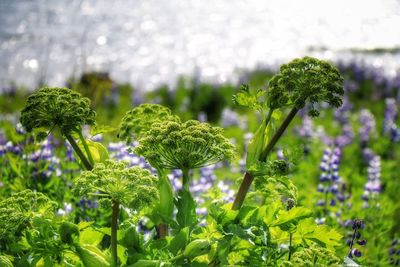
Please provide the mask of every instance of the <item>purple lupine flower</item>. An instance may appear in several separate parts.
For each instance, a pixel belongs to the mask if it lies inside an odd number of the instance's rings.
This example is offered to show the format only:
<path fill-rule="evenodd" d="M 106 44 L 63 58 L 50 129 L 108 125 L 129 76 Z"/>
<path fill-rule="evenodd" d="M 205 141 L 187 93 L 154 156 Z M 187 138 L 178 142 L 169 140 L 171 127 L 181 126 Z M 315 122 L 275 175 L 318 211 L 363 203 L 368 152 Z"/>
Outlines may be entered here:
<path fill-rule="evenodd" d="M 386 98 L 385 101 L 386 106 L 384 114 L 384 120 L 383 131 L 385 134 L 389 134 L 392 129 L 395 128 L 396 128 L 395 123 L 397 115 L 398 109 L 397 111 L 397 107 L 396 100 L 393 98 Z"/>
<path fill-rule="evenodd" d="M 317 201 L 317 206 L 324 207 L 323 212 L 325 217 L 328 213 L 328 200 L 330 205 L 332 206 L 336 205 L 336 201 L 335 201 L 338 183 L 342 180 L 339 175 L 339 166 L 340 162 L 341 152 L 340 148 L 336 147 L 332 149 L 328 147 L 324 151 L 320 164 L 321 173 L 319 177 L 319 183 L 317 187 L 317 191 L 323 194 L 323 197 Z"/>
<path fill-rule="evenodd" d="M 221 118 L 221 124 L 224 128 L 232 126 L 237 126 L 241 128 L 242 129 L 246 129 L 247 127 L 246 121 L 242 118 L 239 115 L 239 114 L 232 110 L 228 108 L 224 108 Z"/>
<path fill-rule="evenodd" d="M 15 127 L 15 129 L 17 133 L 17 134 L 22 135 L 26 134 L 26 130 L 25 129 L 22 125 L 21 123 L 17 123 Z"/>
<path fill-rule="evenodd" d="M 381 160 L 379 156 L 375 155 L 374 156 L 370 156 L 367 167 L 367 175 L 368 179 L 364 187 L 364 191 L 362 195 L 363 203 L 363 207 L 366 207 L 365 208 L 370 206 L 370 201 L 376 199 L 379 194 L 380 194 L 381 190 L 381 182 L 380 178 L 381 174 Z"/>
<path fill-rule="evenodd" d="M 357 257 L 357 258 L 362 256 L 362 255 L 361 251 L 357 248 L 353 247 L 356 243 L 361 246 L 365 245 L 366 244 L 366 240 L 365 239 L 361 239 L 362 235 L 361 236 L 360 230 L 365 228 L 365 225 L 363 221 L 358 219 L 354 219 L 351 224 L 347 224 L 348 227 L 351 226 L 351 232 L 348 233 L 348 237 L 349 237 L 346 241 L 346 242 L 349 247 L 349 252 L 348 256 L 351 258 Z"/>
<path fill-rule="evenodd" d="M 366 109 L 362 109 L 360 112 L 360 122 L 361 128 L 360 126 L 359 132 L 360 140 L 362 147 L 366 146 L 370 138 L 370 134 L 374 131 L 375 127 L 375 119 L 373 115 L 370 111 Z"/>
<path fill-rule="evenodd" d="M 63 208 L 58 209 L 57 214 L 57 215 L 62 216 L 69 215 L 73 210 L 72 204 L 70 203 L 68 203 L 64 202 L 63 207 Z"/>
<path fill-rule="evenodd" d="M 295 133 L 301 137 L 306 138 L 311 138 L 315 137 L 315 130 L 314 128 L 312 119 L 309 116 L 305 115 L 302 120 L 302 125 L 301 123 L 300 127 L 295 128 Z"/>
<path fill-rule="evenodd" d="M 343 100 L 343 102 L 342 106 L 335 110 L 334 115 L 335 120 L 339 122 L 341 124 L 346 124 L 349 122 L 350 112 L 352 110 L 353 106 L 350 101 L 349 101 L 347 96 L 345 96 Z"/>
<path fill-rule="evenodd" d="M 350 144 L 351 144 L 354 139 L 354 135 L 353 130 L 350 124 L 344 124 L 342 128 L 342 133 L 338 136 L 335 138 L 334 142 L 335 146 L 341 147 L 341 148 Z"/>

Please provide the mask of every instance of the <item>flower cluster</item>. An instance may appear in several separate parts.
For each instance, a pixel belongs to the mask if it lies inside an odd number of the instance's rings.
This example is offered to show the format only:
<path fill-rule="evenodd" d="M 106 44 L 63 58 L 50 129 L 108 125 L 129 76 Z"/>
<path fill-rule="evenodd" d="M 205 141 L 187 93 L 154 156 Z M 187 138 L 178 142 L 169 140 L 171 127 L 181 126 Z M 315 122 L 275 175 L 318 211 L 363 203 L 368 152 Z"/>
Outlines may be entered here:
<path fill-rule="evenodd" d="M 361 127 L 359 129 L 359 135 L 361 146 L 362 147 L 366 147 L 370 138 L 371 133 L 373 133 L 375 129 L 376 122 L 374 116 L 370 111 L 366 109 L 362 109 L 360 112 L 360 117 L 359 119 Z"/>
<path fill-rule="evenodd" d="M 363 221 L 358 219 L 356 219 L 352 221 L 349 221 L 348 226 L 351 226 L 353 232 L 349 232 L 347 243 L 349 247 L 349 252 L 348 256 L 351 258 L 357 257 L 357 258 L 362 256 L 362 255 L 361 251 L 357 248 L 353 247 L 356 245 L 362 246 L 366 244 L 366 240 L 362 238 L 362 234 L 361 236 L 360 230 L 365 228 L 365 225 Z"/>
<path fill-rule="evenodd" d="M 52 215 L 56 207 L 56 203 L 52 202 L 48 197 L 41 193 L 37 193 L 30 190 L 25 190 L 14 194 L 10 197 L 0 202 L 0 240 L 13 237 L 20 233 L 24 228 L 28 226 L 31 220 L 36 216 L 42 216 Z"/>
<path fill-rule="evenodd" d="M 44 128 L 51 131 L 54 127 L 58 127 L 63 134 L 70 134 L 71 131 L 76 131 L 83 125 L 91 125 L 95 123 L 95 118 L 96 114 L 90 107 L 90 99 L 83 97 L 78 93 L 68 88 L 53 88 L 45 87 L 38 90 L 28 97 L 27 103 L 25 107 L 21 112 L 21 116 L 20 120 L 25 129 L 29 132 L 36 128 Z"/>
<path fill-rule="evenodd" d="M 269 82 L 269 108 L 274 109 L 288 105 L 290 103 L 298 109 L 303 108 L 308 101 L 310 104 L 309 115 L 315 117 L 319 115 L 319 111 L 313 106 L 319 102 L 325 102 L 334 107 L 339 107 L 342 103 L 341 97 L 344 93 L 343 84 L 343 79 L 340 74 L 338 69 L 327 62 L 310 57 L 305 57 L 300 59 L 296 59 L 286 64 L 281 65 L 279 73 L 273 76 Z"/>
<path fill-rule="evenodd" d="M 319 184 L 316 190 L 322 194 L 321 198 L 317 202 L 317 206 L 323 207 L 323 217 L 317 219 L 317 223 L 321 224 L 325 222 L 326 218 L 325 216 L 329 215 L 329 207 L 335 206 L 339 203 L 343 204 L 345 200 L 350 197 L 346 192 L 346 187 L 339 174 L 339 170 L 341 155 L 341 149 L 337 147 L 332 148 L 334 149 L 328 148 L 325 149 L 320 165 L 321 173 L 319 177 Z M 340 217 L 340 212 L 336 212 L 335 215 Z"/>
<path fill-rule="evenodd" d="M 385 100 L 386 106 L 384 116 L 384 121 L 383 130 L 385 134 L 389 135 L 390 138 L 392 142 L 396 142 L 400 141 L 400 126 L 399 128 L 396 124 L 396 120 L 397 114 L 398 113 L 396 100 L 393 98 L 388 98 Z"/>
<path fill-rule="evenodd" d="M 364 191 L 362 195 L 363 203 L 363 207 L 369 207 L 369 202 L 376 199 L 377 195 L 381 192 L 381 160 L 379 156 L 374 154 L 371 150 L 365 149 L 363 152 L 363 157 L 367 164 L 367 172 L 368 180 L 364 187 Z"/>
<path fill-rule="evenodd" d="M 146 136 L 139 141 L 139 146 L 135 148 L 135 152 L 139 155 L 144 156 L 152 166 L 165 169 L 193 169 L 203 167 L 224 160 L 228 160 L 234 157 L 234 148 L 227 138 L 222 135 L 222 128 L 214 127 L 206 123 L 201 123 L 194 120 L 190 120 L 183 123 L 168 121 L 161 123 L 154 123 Z"/>
<path fill-rule="evenodd" d="M 156 122 L 169 121 L 179 121 L 179 117 L 172 115 L 170 109 L 161 105 L 157 104 L 142 104 L 137 107 L 127 112 L 121 121 L 120 126 L 119 134 L 119 138 L 129 143 L 132 141 L 132 137 L 140 138 L 148 132 L 151 128 L 152 124 Z"/>
<path fill-rule="evenodd" d="M 85 196 L 87 197 L 96 196 L 100 198 L 115 201 L 133 210 L 138 210 L 148 205 L 158 198 L 157 182 L 157 178 L 152 175 L 150 171 L 137 167 L 127 168 L 129 163 L 123 162 L 118 162 L 111 160 L 107 160 L 103 163 L 96 163 L 92 171 L 84 171 L 75 181 L 74 193 L 80 196 Z"/>

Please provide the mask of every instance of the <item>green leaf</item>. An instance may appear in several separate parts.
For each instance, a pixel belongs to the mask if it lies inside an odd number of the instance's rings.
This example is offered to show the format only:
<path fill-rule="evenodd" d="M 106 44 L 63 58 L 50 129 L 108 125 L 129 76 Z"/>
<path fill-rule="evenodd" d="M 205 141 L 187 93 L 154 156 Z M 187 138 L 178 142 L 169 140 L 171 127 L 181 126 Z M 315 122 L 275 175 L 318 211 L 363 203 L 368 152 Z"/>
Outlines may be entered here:
<path fill-rule="evenodd" d="M 91 128 L 91 133 L 90 133 L 92 137 L 97 135 L 100 134 L 114 132 L 118 130 L 117 128 L 105 125 L 95 125 L 95 126 Z"/>
<path fill-rule="evenodd" d="M 322 246 L 327 247 L 332 247 L 341 245 L 342 235 L 332 228 L 326 225 L 317 225 L 313 218 L 309 218 L 300 221 L 297 227 L 295 234 L 293 235 L 293 239 L 308 240 L 315 242 Z"/>
<path fill-rule="evenodd" d="M 77 226 L 78 226 L 79 230 L 83 230 L 83 229 L 87 228 L 95 222 L 90 222 L 82 221 L 80 222 L 79 222 Z"/>
<path fill-rule="evenodd" d="M 197 224 L 196 211 L 196 203 L 191 194 L 187 189 L 183 188 L 178 192 L 176 199 L 176 206 L 178 211 L 176 217 L 176 219 L 181 228 L 188 227 L 186 226 L 192 227 L 196 222 Z"/>
<path fill-rule="evenodd" d="M 104 233 L 98 231 L 92 228 L 85 228 L 82 232 L 81 230 L 79 241 L 81 245 L 85 244 L 97 246 L 102 240 L 104 235 Z"/>
<path fill-rule="evenodd" d="M 171 253 L 175 255 L 182 249 L 185 247 L 189 240 L 189 229 L 190 228 L 186 227 L 182 229 L 181 229 L 179 233 L 173 238 L 169 244 L 168 248 Z"/>
<path fill-rule="evenodd" d="M 89 139 L 86 139 L 86 141 L 87 145 L 95 163 L 102 162 L 110 158 L 109 157 L 108 151 L 105 146 L 98 142 L 95 142 Z M 83 144 L 82 143 L 78 143 L 79 147 L 83 150 L 84 150 Z"/>
<path fill-rule="evenodd" d="M 125 247 L 130 248 L 139 248 L 140 246 L 140 239 L 138 234 L 134 225 L 132 225 L 127 228 L 128 229 L 119 230 L 118 235 L 118 243 L 119 243 Z"/>
<path fill-rule="evenodd" d="M 277 215 L 278 218 L 275 220 L 271 226 L 279 226 L 279 227 L 287 225 L 292 223 L 296 224 L 299 220 L 312 216 L 312 211 L 306 208 L 302 207 L 294 207 L 288 211 L 284 210 L 280 210 Z"/>
<path fill-rule="evenodd" d="M 123 266 L 124 265 L 125 265 L 128 259 L 127 252 L 126 254 L 127 248 L 118 244 L 117 247 L 117 253 L 118 257 L 120 260 Z"/>
<path fill-rule="evenodd" d="M 107 258 L 101 250 L 94 246 L 88 245 L 84 245 L 80 246 L 76 246 L 76 250 L 78 255 L 80 259 L 83 263 L 85 267 L 110 267 L 110 263 L 108 262 Z"/>
<path fill-rule="evenodd" d="M 10 256 L 6 256 L 0 255 L 0 267 L 13 267 L 12 261 L 12 257 Z"/>
<path fill-rule="evenodd" d="M 243 84 L 240 88 L 238 92 L 234 95 L 232 100 L 234 104 L 239 106 L 248 108 L 254 110 L 262 110 L 263 107 L 262 102 L 264 101 L 258 101 L 261 97 L 265 96 L 266 92 L 262 90 L 257 90 L 256 92 L 250 91 L 250 89 L 248 85 Z"/>

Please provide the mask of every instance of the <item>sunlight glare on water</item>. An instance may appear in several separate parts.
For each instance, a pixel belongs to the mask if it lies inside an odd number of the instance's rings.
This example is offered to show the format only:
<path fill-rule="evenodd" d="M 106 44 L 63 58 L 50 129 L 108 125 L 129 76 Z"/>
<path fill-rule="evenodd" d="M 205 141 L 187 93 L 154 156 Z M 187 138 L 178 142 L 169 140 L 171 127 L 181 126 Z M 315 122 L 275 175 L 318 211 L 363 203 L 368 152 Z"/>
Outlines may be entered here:
<path fill-rule="evenodd" d="M 239 71 L 264 66 L 274 66 L 291 58 L 311 54 L 332 60 L 361 57 L 344 51 L 350 49 L 396 48 L 400 46 L 400 2 L 393 0 L 345 0 L 325 1 L 317 0 L 293 1 L 287 0 L 261 1 L 249 0 L 245 1 L 213 0 L 200 1 L 192 0 L 134 0 L 97 1 L 93 0 L 18 0 L 2 0 L 0 6 L 0 86 L 5 86 L 11 81 L 33 87 L 41 80 L 51 85 L 64 85 L 67 78 L 90 70 L 108 71 L 116 80 L 131 82 L 148 90 L 161 83 L 173 84 L 179 75 L 193 75 L 196 69 L 204 80 L 222 82 L 235 79 Z M 399 53 L 376 56 L 372 55 L 362 56 L 362 60 L 386 69 L 388 73 L 399 71 Z M 311 53 L 309 48 L 319 48 Z"/>

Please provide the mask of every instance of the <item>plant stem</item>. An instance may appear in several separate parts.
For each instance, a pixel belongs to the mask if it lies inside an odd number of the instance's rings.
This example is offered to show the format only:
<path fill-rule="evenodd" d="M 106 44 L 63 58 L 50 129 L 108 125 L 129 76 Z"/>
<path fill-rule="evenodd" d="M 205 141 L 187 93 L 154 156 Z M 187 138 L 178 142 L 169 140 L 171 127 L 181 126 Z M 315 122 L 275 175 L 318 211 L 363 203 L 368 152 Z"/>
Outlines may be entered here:
<path fill-rule="evenodd" d="M 298 110 L 295 106 L 289 113 L 269 142 L 267 146 L 260 156 L 260 161 L 265 162 L 269 154 L 272 150 L 287 128 L 288 126 L 295 116 L 297 114 Z"/>
<path fill-rule="evenodd" d="M 357 231 L 357 228 L 355 228 L 353 233 L 350 245 L 350 249 L 349 256 L 351 255 L 352 249 L 356 235 Z"/>
<path fill-rule="evenodd" d="M 245 173 L 245 174 L 242 182 L 239 189 L 232 206 L 232 210 L 239 210 L 243 204 L 244 200 L 251 185 L 254 179 L 254 177 L 248 172 Z"/>
<path fill-rule="evenodd" d="M 260 156 L 260 161 L 265 161 L 275 145 L 297 113 L 298 109 L 294 107 L 287 116 L 270 141 L 265 149 Z M 232 210 L 239 210 L 243 204 L 246 197 L 248 191 L 254 179 L 254 178 L 250 173 L 246 172 L 232 206 Z"/>
<path fill-rule="evenodd" d="M 118 227 L 119 207 L 119 202 L 114 200 L 112 200 L 112 214 L 111 233 L 111 249 L 112 261 L 112 265 L 113 267 L 117 267 L 118 265 L 117 246 L 117 231 Z"/>
<path fill-rule="evenodd" d="M 81 142 L 82 142 L 84 148 L 87 155 L 88 159 L 93 166 L 94 162 L 92 155 L 85 139 L 81 131 L 77 131 L 78 134 Z"/>
<path fill-rule="evenodd" d="M 188 190 L 189 190 L 189 184 L 190 180 L 189 173 L 189 169 L 182 169 L 182 174 L 183 182 L 182 187 Z"/>
<path fill-rule="evenodd" d="M 292 260 L 291 259 L 292 249 L 292 234 L 290 231 L 289 236 L 289 250 L 288 261 Z"/>
<path fill-rule="evenodd" d="M 92 170 L 93 166 L 92 165 L 88 160 L 81 149 L 79 147 L 74 139 L 71 135 L 67 134 L 65 136 L 71 145 L 74 150 L 81 160 L 83 164 L 87 170 Z"/>
<path fill-rule="evenodd" d="M 164 237 L 168 236 L 169 231 L 168 226 L 169 225 L 165 223 L 161 223 L 157 225 L 157 238 L 159 239 L 166 238 Z"/>

